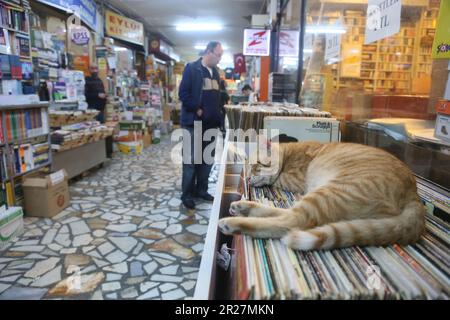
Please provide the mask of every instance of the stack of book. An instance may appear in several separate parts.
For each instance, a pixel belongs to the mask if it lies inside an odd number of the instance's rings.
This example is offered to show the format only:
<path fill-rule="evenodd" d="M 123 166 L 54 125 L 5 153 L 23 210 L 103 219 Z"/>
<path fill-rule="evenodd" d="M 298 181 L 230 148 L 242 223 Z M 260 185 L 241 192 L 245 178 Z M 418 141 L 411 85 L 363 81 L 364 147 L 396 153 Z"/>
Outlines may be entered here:
<path fill-rule="evenodd" d="M 450 295 L 449 263 L 450 259 L 450 224 L 436 217 L 426 214 L 426 232 L 416 244 L 406 246 L 394 245 L 386 247 L 354 247 L 330 250 L 302 251 L 291 250 L 277 239 L 258 239 L 243 235 L 236 235 L 233 240 L 235 252 L 232 264 L 233 280 L 233 299 L 448 299 Z M 277 207 L 287 208 L 293 205 L 298 196 L 289 192 L 268 187 L 257 188 L 245 186 L 244 193 L 251 200 Z"/>
<path fill-rule="evenodd" d="M 113 129 L 101 124 L 97 121 L 87 121 L 84 122 L 62 127 L 60 130 L 56 130 L 51 133 L 51 144 L 52 150 L 57 151 L 62 151 L 71 149 L 79 147 L 85 144 L 101 140 L 113 135 Z"/>

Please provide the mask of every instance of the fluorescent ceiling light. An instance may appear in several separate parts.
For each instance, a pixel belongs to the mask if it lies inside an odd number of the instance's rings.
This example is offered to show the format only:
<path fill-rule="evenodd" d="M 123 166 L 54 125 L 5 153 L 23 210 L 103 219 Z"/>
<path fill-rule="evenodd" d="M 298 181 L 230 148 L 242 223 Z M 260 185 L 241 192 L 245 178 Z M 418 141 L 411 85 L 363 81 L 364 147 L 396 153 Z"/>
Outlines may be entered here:
<path fill-rule="evenodd" d="M 219 24 L 215 23 L 189 23 L 185 24 L 180 24 L 176 26 L 176 30 L 179 31 L 218 31 L 222 30 L 223 26 Z"/>
<path fill-rule="evenodd" d="M 342 34 L 346 33 L 346 30 L 342 28 L 339 28 L 335 26 L 322 26 L 318 25 L 320 26 L 310 26 L 306 27 L 305 32 L 307 33 L 318 34 L 322 33 L 327 34 Z"/>
<path fill-rule="evenodd" d="M 202 50 L 206 49 L 207 44 L 203 44 L 205 45 L 196 45 L 193 47 L 197 50 Z M 228 50 L 228 46 L 224 45 L 222 45 L 222 49 L 224 50 Z"/>
<path fill-rule="evenodd" d="M 129 49 L 122 47 L 114 47 L 114 51 L 126 51 Z"/>

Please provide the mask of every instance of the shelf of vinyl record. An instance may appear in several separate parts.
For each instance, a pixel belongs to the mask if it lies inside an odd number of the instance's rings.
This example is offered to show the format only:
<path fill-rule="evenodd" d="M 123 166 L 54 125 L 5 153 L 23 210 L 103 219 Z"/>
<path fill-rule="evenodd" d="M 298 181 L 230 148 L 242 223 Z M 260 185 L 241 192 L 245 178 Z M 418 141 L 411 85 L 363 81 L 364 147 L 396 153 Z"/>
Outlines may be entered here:
<path fill-rule="evenodd" d="M 16 204 L 22 197 L 20 178 L 29 173 L 43 169 L 47 169 L 51 164 L 52 160 L 50 149 L 49 124 L 48 121 L 48 104 L 39 103 L 30 105 L 1 107 L 0 112 L 0 171 L 2 186 L 2 195 L 1 199 L 10 206 Z"/>
<path fill-rule="evenodd" d="M 347 45 L 361 52 L 360 71 L 359 76 L 355 76 L 353 68 L 348 68 L 351 74 L 347 75 L 343 71 L 345 63 L 336 63 L 334 70 L 334 85 L 336 89 L 351 87 L 355 80 L 361 83 L 367 91 L 395 91 L 395 93 L 410 93 L 411 89 L 418 87 L 413 84 L 414 80 L 420 78 L 422 82 L 430 81 L 425 79 L 431 72 L 432 61 L 431 56 L 431 42 L 422 40 L 434 36 L 438 11 L 434 9 L 424 10 L 418 23 L 402 24 L 400 32 L 393 36 L 371 44 L 363 45 L 366 22 L 365 12 L 346 10 L 342 19 L 347 31 L 342 37 L 342 47 Z M 330 24 L 336 22 L 339 18 L 339 13 L 327 13 L 322 19 Z"/>
<path fill-rule="evenodd" d="M 218 231 L 218 219 L 229 216 L 229 205 L 234 201 L 245 199 L 284 208 L 290 207 L 299 199 L 299 195 L 270 187 L 252 187 L 246 184 L 247 178 L 246 166 L 230 145 L 227 134 L 216 189 L 215 199 L 212 209 L 195 292 L 194 299 L 253 299 L 257 300 L 268 299 L 448 299 L 450 295 L 450 280 L 447 273 L 447 262 L 450 258 L 448 213 L 445 221 L 433 214 L 433 209 L 428 211 L 426 218 L 426 231 L 422 238 L 415 244 L 407 246 L 393 245 L 386 247 L 354 247 L 330 250 L 319 250 L 306 252 L 293 250 L 287 247 L 278 239 L 254 239 L 246 235 L 225 236 Z M 418 179 L 418 193 L 426 206 L 445 208 L 450 212 L 450 202 L 448 193 L 431 187 Z M 374 287 L 368 285 L 371 275 L 368 271 L 373 264 L 380 268 L 380 286 Z"/>

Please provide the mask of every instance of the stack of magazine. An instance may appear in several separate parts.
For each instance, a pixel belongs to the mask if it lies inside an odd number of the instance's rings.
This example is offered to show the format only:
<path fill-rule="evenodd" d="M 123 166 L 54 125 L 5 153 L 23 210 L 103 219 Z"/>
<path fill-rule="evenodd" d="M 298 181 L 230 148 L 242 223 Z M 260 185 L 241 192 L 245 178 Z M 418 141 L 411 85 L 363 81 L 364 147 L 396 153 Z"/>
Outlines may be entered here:
<path fill-rule="evenodd" d="M 450 295 L 450 224 L 437 217 L 427 214 L 426 219 L 426 232 L 416 244 L 406 246 L 394 245 L 386 247 L 354 247 L 330 250 L 302 251 L 291 250 L 278 239 L 258 239 L 243 235 L 236 235 L 233 240 L 234 252 L 232 263 L 233 299 L 448 299 Z M 245 184 L 240 187 L 244 198 L 276 207 L 287 208 L 293 206 L 299 195 L 271 187 L 252 187 Z"/>

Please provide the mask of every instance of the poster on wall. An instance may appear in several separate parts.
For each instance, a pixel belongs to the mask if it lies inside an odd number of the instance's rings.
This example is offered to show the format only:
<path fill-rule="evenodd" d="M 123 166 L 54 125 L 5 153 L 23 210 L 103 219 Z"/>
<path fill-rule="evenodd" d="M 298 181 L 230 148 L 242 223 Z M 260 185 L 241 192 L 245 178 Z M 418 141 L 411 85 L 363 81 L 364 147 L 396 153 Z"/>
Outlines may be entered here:
<path fill-rule="evenodd" d="M 140 45 L 144 46 L 144 31 L 143 24 L 134 20 L 124 17 L 106 9 L 105 17 L 106 33 L 107 35 L 121 40 Z"/>
<path fill-rule="evenodd" d="M 74 55 L 73 58 L 73 69 L 76 70 L 83 71 L 83 72 L 85 76 L 89 76 L 90 75 L 89 66 L 90 65 L 89 60 L 89 56 L 87 55 Z"/>
<path fill-rule="evenodd" d="M 299 45 L 299 31 L 293 30 L 281 30 L 280 33 L 279 52 L 279 56 L 282 57 L 298 57 Z"/>
<path fill-rule="evenodd" d="M 244 55 L 255 56 L 270 56 L 270 30 L 252 29 L 244 29 L 244 38 L 243 51 Z"/>
<path fill-rule="evenodd" d="M 450 5 L 450 1 L 441 1 L 439 13 L 434 40 L 432 48 L 432 59 L 440 58 L 449 59 L 450 57 Z"/>
<path fill-rule="evenodd" d="M 392 0 L 388 1 L 384 0 L 369 0 L 368 3 L 365 33 L 365 40 L 364 44 L 369 44 L 393 35 L 400 31 L 401 15 L 402 4 L 401 0 Z"/>

